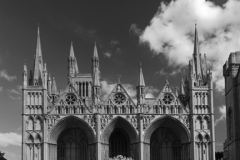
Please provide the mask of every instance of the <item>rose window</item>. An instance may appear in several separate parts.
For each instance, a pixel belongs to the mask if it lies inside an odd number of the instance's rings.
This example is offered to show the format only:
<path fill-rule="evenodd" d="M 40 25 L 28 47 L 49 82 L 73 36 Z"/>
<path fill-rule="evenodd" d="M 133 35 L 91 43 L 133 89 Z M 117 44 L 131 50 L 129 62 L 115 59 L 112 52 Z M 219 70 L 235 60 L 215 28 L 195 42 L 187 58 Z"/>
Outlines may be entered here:
<path fill-rule="evenodd" d="M 66 100 L 65 100 L 67 104 L 71 105 L 75 103 L 76 102 L 76 98 L 75 95 L 71 94 L 69 94 L 68 96 L 67 94 Z"/>
<path fill-rule="evenodd" d="M 121 93 L 116 93 L 118 94 L 115 94 L 113 99 L 116 104 L 120 104 L 124 103 L 126 99 L 125 95 Z"/>
<path fill-rule="evenodd" d="M 171 103 L 173 100 L 173 96 L 170 94 L 166 94 L 162 97 L 164 98 L 162 99 L 165 104 L 171 104 Z"/>

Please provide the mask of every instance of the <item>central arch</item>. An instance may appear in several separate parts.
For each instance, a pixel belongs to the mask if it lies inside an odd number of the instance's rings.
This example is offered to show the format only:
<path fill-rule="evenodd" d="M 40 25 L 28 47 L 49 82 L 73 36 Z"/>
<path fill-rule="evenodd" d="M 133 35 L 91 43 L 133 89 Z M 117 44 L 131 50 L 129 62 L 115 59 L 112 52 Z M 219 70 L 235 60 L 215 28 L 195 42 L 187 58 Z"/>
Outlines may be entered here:
<path fill-rule="evenodd" d="M 190 142 L 190 133 L 186 127 L 177 119 L 173 117 L 169 116 L 165 116 L 157 119 L 150 124 L 147 128 L 144 135 L 145 146 L 143 146 L 147 149 L 143 151 L 145 156 L 144 159 L 149 160 L 186 160 L 190 158 L 189 152 Z M 147 154 L 147 150 L 149 151 Z"/>
<path fill-rule="evenodd" d="M 110 123 L 106 126 L 102 133 L 101 137 L 102 143 L 103 141 L 102 148 L 102 159 L 106 159 L 109 157 L 113 158 L 117 154 L 124 155 L 122 156 L 132 157 L 133 159 L 137 159 L 136 155 L 137 149 L 136 143 L 138 138 L 138 133 L 137 131 L 130 122 L 125 119 L 125 118 L 119 116 L 113 119 L 112 119 Z M 117 139 L 122 139 L 122 141 L 121 142 Z"/>

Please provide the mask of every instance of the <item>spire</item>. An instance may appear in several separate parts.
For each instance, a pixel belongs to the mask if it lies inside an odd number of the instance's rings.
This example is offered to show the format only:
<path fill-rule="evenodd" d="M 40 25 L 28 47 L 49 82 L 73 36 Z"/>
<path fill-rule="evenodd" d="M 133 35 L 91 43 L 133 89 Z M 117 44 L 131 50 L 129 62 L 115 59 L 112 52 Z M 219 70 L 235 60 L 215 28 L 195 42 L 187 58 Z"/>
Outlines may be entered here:
<path fill-rule="evenodd" d="M 57 95 L 58 91 L 57 93 L 57 87 L 55 79 L 55 77 L 53 75 L 52 82 L 52 89 L 51 87 L 52 94 Z"/>
<path fill-rule="evenodd" d="M 199 44 L 198 35 L 197 28 L 197 24 L 195 24 L 195 34 L 194 45 L 193 58 L 195 62 L 196 76 L 197 77 L 200 79 L 202 79 L 202 75 L 201 64 L 201 55 L 199 49 Z"/>
<path fill-rule="evenodd" d="M 197 29 L 197 25 L 195 22 L 195 33 L 194 46 L 194 50 L 193 54 L 198 55 L 199 53 L 199 47 L 198 34 Z"/>
<path fill-rule="evenodd" d="M 180 95 L 185 95 L 185 85 L 184 81 L 183 76 L 181 76 L 180 89 Z"/>
<path fill-rule="evenodd" d="M 75 59 L 74 51 L 73 46 L 73 42 L 71 42 L 70 53 L 69 58 Z"/>
<path fill-rule="evenodd" d="M 25 61 L 23 69 L 23 87 L 26 87 L 28 82 L 27 77 L 27 66 Z"/>
<path fill-rule="evenodd" d="M 95 41 L 94 51 L 93 56 L 94 60 L 95 58 L 98 59 L 99 58 L 98 55 L 97 46 Z"/>
<path fill-rule="evenodd" d="M 139 84 L 137 85 L 141 86 L 145 86 L 145 83 L 143 74 L 142 69 L 142 65 L 140 61 L 140 66 L 139 79 Z"/>
<path fill-rule="evenodd" d="M 35 86 L 37 82 L 38 86 L 39 84 L 40 86 L 43 79 L 42 75 L 43 73 L 42 74 L 43 70 L 43 63 L 42 52 L 41 48 L 40 35 L 40 29 L 38 26 L 37 41 L 36 49 L 35 60 L 34 65 L 33 78 L 34 84 Z"/>

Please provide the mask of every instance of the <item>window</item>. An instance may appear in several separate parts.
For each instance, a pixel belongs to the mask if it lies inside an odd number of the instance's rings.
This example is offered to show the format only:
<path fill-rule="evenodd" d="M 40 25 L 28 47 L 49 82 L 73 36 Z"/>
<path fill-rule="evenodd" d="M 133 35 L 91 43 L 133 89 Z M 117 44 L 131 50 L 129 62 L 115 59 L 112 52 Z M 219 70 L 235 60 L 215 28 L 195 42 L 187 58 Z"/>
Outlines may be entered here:
<path fill-rule="evenodd" d="M 76 96 L 72 94 L 69 94 L 67 95 L 65 100 L 68 105 L 73 105 L 76 101 Z"/>

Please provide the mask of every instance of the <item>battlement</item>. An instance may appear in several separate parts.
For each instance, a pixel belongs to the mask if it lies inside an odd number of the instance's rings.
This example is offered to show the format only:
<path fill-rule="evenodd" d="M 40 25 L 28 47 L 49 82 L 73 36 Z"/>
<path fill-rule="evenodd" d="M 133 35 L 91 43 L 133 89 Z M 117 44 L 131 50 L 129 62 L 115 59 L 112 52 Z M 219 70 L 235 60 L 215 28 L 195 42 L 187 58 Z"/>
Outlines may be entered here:
<path fill-rule="evenodd" d="M 226 76 L 230 76 L 231 75 L 233 77 L 235 77 L 237 73 L 240 63 L 240 51 L 235 51 L 237 52 L 231 52 L 228 59 L 224 65 L 223 66 L 223 74 L 226 78 Z"/>

